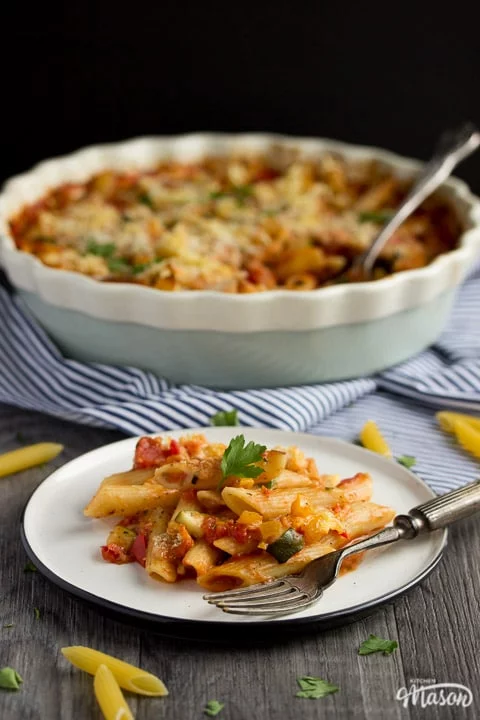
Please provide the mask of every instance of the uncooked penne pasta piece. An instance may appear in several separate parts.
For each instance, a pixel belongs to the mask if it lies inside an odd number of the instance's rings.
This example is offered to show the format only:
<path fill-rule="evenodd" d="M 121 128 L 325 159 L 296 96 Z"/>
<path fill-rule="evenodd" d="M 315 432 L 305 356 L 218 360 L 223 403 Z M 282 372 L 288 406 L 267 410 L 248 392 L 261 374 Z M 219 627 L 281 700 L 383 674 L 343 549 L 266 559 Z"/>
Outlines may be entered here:
<path fill-rule="evenodd" d="M 392 453 L 391 450 L 375 422 L 369 419 L 364 425 L 360 433 L 360 440 L 365 448 L 377 453 L 388 457 L 392 457 Z"/>
<path fill-rule="evenodd" d="M 182 562 L 185 567 L 194 569 L 196 573 L 197 577 L 203 575 L 215 566 L 222 556 L 222 551 L 208 544 L 203 540 L 201 539 L 196 541 L 194 546 L 189 550 L 187 552 L 183 558 Z"/>
<path fill-rule="evenodd" d="M 448 432 L 455 432 L 455 422 L 460 421 L 470 425 L 474 430 L 480 431 L 480 418 L 466 414 L 446 411 L 442 411 L 437 413 L 436 412 L 436 417 L 441 427 Z"/>
<path fill-rule="evenodd" d="M 331 507 L 340 503 L 351 502 L 370 499 L 372 492 L 372 482 L 370 476 L 363 473 L 359 473 L 352 478 L 344 480 L 331 490 L 323 490 L 318 487 L 276 488 L 266 492 L 257 488 L 248 489 L 227 487 L 222 491 L 222 498 L 230 509 L 239 515 L 245 510 L 250 510 L 260 513 L 266 520 L 275 518 L 290 512 L 291 505 L 300 493 L 314 508 Z"/>
<path fill-rule="evenodd" d="M 0 455 L 0 477 L 5 476 L 25 470 L 32 467 L 46 463 L 56 457 L 63 449 L 63 445 L 52 443 L 38 443 L 8 452 Z"/>
<path fill-rule="evenodd" d="M 145 483 L 141 485 L 102 485 L 84 510 L 85 516 L 97 518 L 116 515 L 130 516 L 142 511 L 150 509 L 160 505 L 168 508 L 173 506 L 178 502 L 179 490 L 167 489 L 154 483 Z"/>
<path fill-rule="evenodd" d="M 480 459 L 480 431 L 467 421 L 457 417 L 450 420 L 453 428 L 453 433 L 456 439 L 461 446 L 476 457 Z"/>
<path fill-rule="evenodd" d="M 339 518 L 344 524 L 347 534 L 347 538 L 335 532 L 331 532 L 319 541 L 306 546 L 284 563 L 280 563 L 267 552 L 232 559 L 213 569 L 198 579 L 199 584 L 211 592 L 221 591 L 263 582 L 299 572 L 311 561 L 328 553 L 342 547 L 348 542 L 364 535 L 368 535 L 382 528 L 392 520 L 395 514 L 392 509 L 369 502 L 362 501 L 353 503 L 338 512 Z"/>
<path fill-rule="evenodd" d="M 132 665 L 107 654 L 85 646 L 69 646 L 61 649 L 62 654 L 75 666 L 94 676 L 101 664 L 105 665 L 113 674 L 120 687 L 135 693 L 148 696 L 163 696 L 168 695 L 168 691 L 163 682 L 156 676 Z"/>
<path fill-rule="evenodd" d="M 98 668 L 95 674 L 94 681 L 94 689 L 95 695 L 105 720 L 135 720 L 114 676 L 107 666 L 102 664 Z"/>

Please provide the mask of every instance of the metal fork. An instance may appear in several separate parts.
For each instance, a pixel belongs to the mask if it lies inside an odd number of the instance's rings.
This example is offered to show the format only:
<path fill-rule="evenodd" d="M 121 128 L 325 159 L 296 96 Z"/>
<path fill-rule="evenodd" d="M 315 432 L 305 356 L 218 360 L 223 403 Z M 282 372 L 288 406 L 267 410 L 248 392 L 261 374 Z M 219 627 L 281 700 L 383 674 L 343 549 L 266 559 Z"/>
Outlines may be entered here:
<path fill-rule="evenodd" d="M 246 615 L 259 615 L 271 617 L 295 613 L 318 601 L 324 590 L 333 584 L 337 577 L 343 560 L 353 554 L 393 543 L 399 540 L 410 540 L 421 534 L 443 528 L 460 519 L 471 515 L 480 510 L 480 480 L 422 504 L 410 510 L 408 514 L 396 516 L 392 525 L 367 538 L 321 557 L 309 563 L 300 574 L 288 576 L 280 579 L 224 592 L 207 594 L 203 596 L 205 600 L 228 613 Z"/>

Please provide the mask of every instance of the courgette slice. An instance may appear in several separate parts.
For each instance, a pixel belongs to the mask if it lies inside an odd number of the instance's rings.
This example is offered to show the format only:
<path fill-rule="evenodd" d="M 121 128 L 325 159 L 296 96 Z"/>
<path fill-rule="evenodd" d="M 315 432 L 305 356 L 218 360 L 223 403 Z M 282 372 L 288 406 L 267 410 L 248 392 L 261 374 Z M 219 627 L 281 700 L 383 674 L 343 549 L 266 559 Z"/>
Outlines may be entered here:
<path fill-rule="evenodd" d="M 304 540 L 303 536 L 292 528 L 288 528 L 276 541 L 268 545 L 267 550 L 279 563 L 284 563 L 304 547 Z"/>
<path fill-rule="evenodd" d="M 195 538 L 200 538 L 204 536 L 203 524 L 208 515 L 197 511 L 189 510 L 183 510 L 178 513 L 175 518 L 175 522 L 184 525 L 191 536 Z"/>

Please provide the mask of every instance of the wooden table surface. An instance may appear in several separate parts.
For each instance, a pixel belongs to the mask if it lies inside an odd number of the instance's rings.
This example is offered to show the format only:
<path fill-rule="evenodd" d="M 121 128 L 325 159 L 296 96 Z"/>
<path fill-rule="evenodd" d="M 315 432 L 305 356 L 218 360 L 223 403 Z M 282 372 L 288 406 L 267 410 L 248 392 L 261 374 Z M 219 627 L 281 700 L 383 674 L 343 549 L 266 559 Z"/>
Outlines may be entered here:
<path fill-rule="evenodd" d="M 279 637 L 253 644 L 239 641 L 223 643 L 212 637 L 212 643 L 163 637 L 150 629 L 142 629 L 107 617 L 54 587 L 38 572 L 25 572 L 26 555 L 20 543 L 19 526 L 24 505 L 33 490 L 57 466 L 93 448 L 123 437 L 119 433 L 89 429 L 37 414 L 0 406 L 0 450 L 5 451 L 25 443 L 50 440 L 65 444 L 64 453 L 49 465 L 0 480 L 0 530 L 2 539 L 0 559 L 0 666 L 12 666 L 25 680 L 19 692 L 0 690 L 0 720 L 100 720 L 101 715 L 93 695 L 91 678 L 70 666 L 58 652 L 65 645 L 89 645 L 103 650 L 158 674 L 169 688 L 170 696 L 156 699 L 127 697 L 137 720 L 202 720 L 205 702 L 214 698 L 226 704 L 218 720 L 285 720 L 323 718 L 476 718 L 480 716 L 479 660 L 480 518 L 464 521 L 453 529 L 444 559 L 422 584 L 391 605 L 384 606 L 367 618 L 334 630 L 307 633 L 299 637 Z M 406 708 L 395 698 L 399 689 L 417 679 L 466 685 L 473 691 L 473 704 L 466 709 L 435 706 Z M 295 698 L 297 677 L 305 675 L 319 676 L 340 687 L 339 693 L 317 700 Z M 371 633 L 398 641 L 399 647 L 391 656 L 375 655 L 359 657 L 357 647 Z M 34 608 L 41 610 L 37 620 Z"/>

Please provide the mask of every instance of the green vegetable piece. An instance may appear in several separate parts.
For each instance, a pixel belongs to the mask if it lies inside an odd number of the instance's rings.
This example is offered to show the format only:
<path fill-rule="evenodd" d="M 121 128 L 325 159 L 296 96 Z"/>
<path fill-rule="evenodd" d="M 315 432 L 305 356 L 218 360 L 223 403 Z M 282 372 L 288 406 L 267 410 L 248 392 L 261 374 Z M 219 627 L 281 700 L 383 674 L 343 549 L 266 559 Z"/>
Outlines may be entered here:
<path fill-rule="evenodd" d="M 211 419 L 211 424 L 215 426 L 238 426 L 238 411 L 235 409 L 228 411 L 218 411 Z"/>
<path fill-rule="evenodd" d="M 8 667 L 3 667 L 5 668 L 0 669 L 0 688 L 16 690 L 20 689 L 20 685 L 23 681 L 22 677 L 12 668 Z"/>
<path fill-rule="evenodd" d="M 301 689 L 296 693 L 296 697 L 314 699 L 318 699 L 337 692 L 339 691 L 339 687 L 324 680 L 318 677 L 306 676 L 297 679 L 297 683 Z"/>
<path fill-rule="evenodd" d="M 391 654 L 398 646 L 398 641 L 381 639 L 373 634 L 370 634 L 369 638 L 361 644 L 358 650 L 358 655 L 366 655 L 374 653 L 381 652 L 385 655 Z"/>
<path fill-rule="evenodd" d="M 25 566 L 24 568 L 24 572 L 36 572 L 37 570 L 36 566 L 30 561 L 28 561 Z"/>
<path fill-rule="evenodd" d="M 279 563 L 283 563 L 290 559 L 295 554 L 301 550 L 304 546 L 304 540 L 303 536 L 292 528 L 288 528 L 276 541 L 267 546 L 267 550 Z"/>
<path fill-rule="evenodd" d="M 138 197 L 138 201 L 143 204 L 147 206 L 151 209 L 155 208 L 153 200 L 150 195 L 146 192 L 142 192 Z"/>
<path fill-rule="evenodd" d="M 233 475 L 237 477 L 256 478 L 263 472 L 263 469 L 253 464 L 262 460 L 266 447 L 262 445 L 257 444 L 252 441 L 245 445 L 245 439 L 242 434 L 233 438 L 224 453 L 221 463 L 221 468 L 223 477 L 219 484 L 218 489 L 222 487 L 225 479 L 229 476 Z"/>
<path fill-rule="evenodd" d="M 377 211 L 368 211 L 360 212 L 358 218 L 360 222 L 374 222 L 379 224 L 383 224 L 390 220 L 393 215 L 393 211 L 389 210 L 381 210 Z"/>
<path fill-rule="evenodd" d="M 134 275 L 141 273 L 149 267 L 152 263 L 145 263 L 141 264 L 132 265 L 131 270 Z"/>
<path fill-rule="evenodd" d="M 87 243 L 86 250 L 86 254 L 91 254 L 106 258 L 112 257 L 116 249 L 115 244 L 111 243 L 99 243 L 93 239 L 89 239 Z"/>
<path fill-rule="evenodd" d="M 112 258 L 107 261 L 108 268 L 110 272 L 115 273 L 125 273 L 130 271 L 131 267 L 126 261 L 120 258 Z"/>
<path fill-rule="evenodd" d="M 225 704 L 220 702 L 216 700 L 209 700 L 206 705 L 203 712 L 210 717 L 214 717 L 220 713 L 223 708 L 224 708 Z"/>
<path fill-rule="evenodd" d="M 412 468 L 416 463 L 416 458 L 412 456 L 405 455 L 397 458 L 397 462 L 402 465 L 408 469 Z"/>

